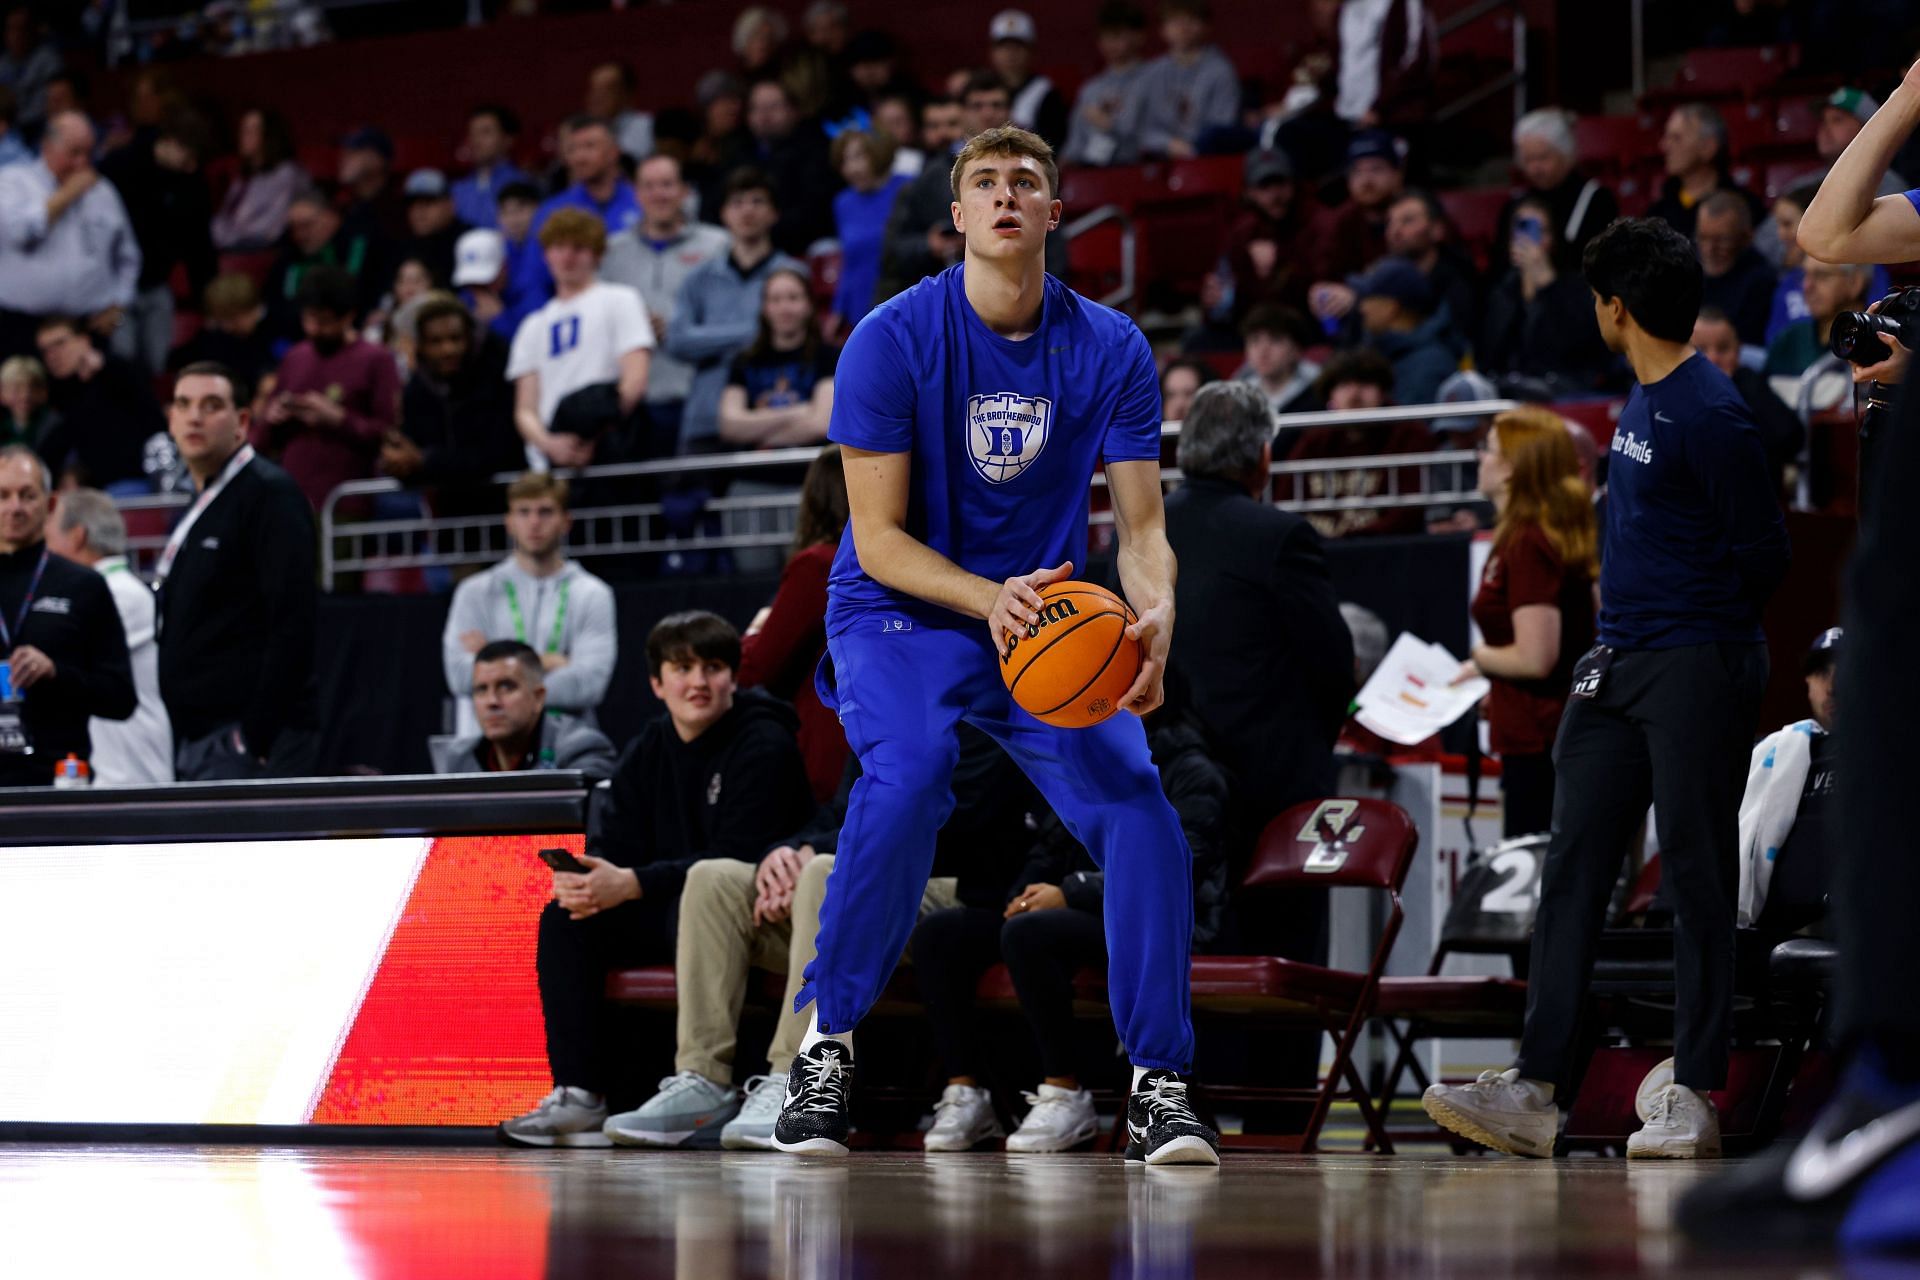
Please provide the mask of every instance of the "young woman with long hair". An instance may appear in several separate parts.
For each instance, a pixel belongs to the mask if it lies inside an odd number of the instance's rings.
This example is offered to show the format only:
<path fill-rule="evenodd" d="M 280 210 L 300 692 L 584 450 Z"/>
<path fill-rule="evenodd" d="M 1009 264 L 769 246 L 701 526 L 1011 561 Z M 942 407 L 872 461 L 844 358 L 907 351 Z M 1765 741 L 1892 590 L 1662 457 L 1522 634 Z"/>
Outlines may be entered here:
<path fill-rule="evenodd" d="M 1492 749 L 1501 761 L 1505 835 L 1511 837 L 1550 830 L 1554 788 L 1552 752 L 1576 660 L 1595 641 L 1594 583 L 1598 567 L 1598 534 L 1591 493 L 1580 475 L 1571 437 L 1563 420 L 1546 409 L 1530 407 L 1508 411 L 1496 417 L 1479 453 L 1479 487 L 1497 508 L 1494 545 L 1470 611 L 1483 636 L 1459 678 L 1485 675 L 1493 685 L 1484 705 Z"/>

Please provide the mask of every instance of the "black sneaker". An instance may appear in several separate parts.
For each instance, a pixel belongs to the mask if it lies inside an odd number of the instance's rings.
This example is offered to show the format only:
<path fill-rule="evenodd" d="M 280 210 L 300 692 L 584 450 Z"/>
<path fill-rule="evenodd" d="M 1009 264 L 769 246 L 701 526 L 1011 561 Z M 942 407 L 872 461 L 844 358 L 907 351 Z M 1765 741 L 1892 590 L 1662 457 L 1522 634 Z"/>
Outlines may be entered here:
<path fill-rule="evenodd" d="M 1130 1096 L 1126 1114 L 1128 1137 L 1125 1159 L 1143 1161 L 1148 1165 L 1189 1164 L 1219 1165 L 1219 1135 L 1194 1112 L 1186 1083 L 1170 1070 L 1152 1070 L 1145 1073 L 1137 1090 Z"/>
<path fill-rule="evenodd" d="M 1780 1144 L 1760 1158 L 1691 1188 L 1677 1206 L 1676 1225 L 1698 1246 L 1737 1251 L 1839 1248 L 1848 1253 L 1920 1251 L 1920 1247 L 1920 1089 L 1896 1084 L 1881 1072 L 1870 1054 L 1863 1054 L 1850 1068 L 1834 1098 L 1821 1110 L 1808 1133 L 1797 1141 Z"/>
<path fill-rule="evenodd" d="M 773 1146 L 780 1151 L 799 1154 L 846 1155 L 849 1130 L 849 1088 L 853 1066 L 851 1056 L 844 1045 L 832 1040 L 822 1040 L 810 1050 L 795 1057 L 790 1067 L 782 1109 L 774 1129 Z"/>

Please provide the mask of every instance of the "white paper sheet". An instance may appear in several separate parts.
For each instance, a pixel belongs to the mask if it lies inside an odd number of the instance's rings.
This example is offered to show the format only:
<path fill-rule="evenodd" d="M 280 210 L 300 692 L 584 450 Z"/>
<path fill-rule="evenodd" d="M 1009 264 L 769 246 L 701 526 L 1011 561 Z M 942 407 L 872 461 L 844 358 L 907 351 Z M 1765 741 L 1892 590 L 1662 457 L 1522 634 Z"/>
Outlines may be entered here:
<path fill-rule="evenodd" d="M 1384 739 L 1413 746 L 1433 736 L 1471 710 L 1489 692 L 1489 681 L 1480 677 L 1457 685 L 1449 684 L 1463 663 L 1442 645 L 1425 642 L 1408 633 L 1400 634 L 1358 696 L 1357 721 Z"/>

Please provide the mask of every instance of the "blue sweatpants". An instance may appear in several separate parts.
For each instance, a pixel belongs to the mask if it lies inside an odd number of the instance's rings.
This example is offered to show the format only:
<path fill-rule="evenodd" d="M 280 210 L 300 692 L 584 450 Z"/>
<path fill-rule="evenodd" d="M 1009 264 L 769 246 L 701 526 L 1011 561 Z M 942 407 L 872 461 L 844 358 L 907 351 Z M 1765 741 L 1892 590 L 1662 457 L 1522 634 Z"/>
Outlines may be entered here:
<path fill-rule="evenodd" d="M 1070 831 L 1105 872 L 1104 914 L 1109 956 L 1108 986 L 1115 1025 L 1133 1065 L 1187 1071 L 1194 1056 L 1188 990 L 1193 909 L 1190 853 L 1175 812 L 1165 796 L 1139 718 L 1123 712 L 1092 728 L 1069 730 L 1043 725 L 1013 704 L 1001 680 L 986 625 L 940 629 L 872 616 L 860 619 L 827 642 L 837 688 L 820 681 L 823 702 L 835 708 L 864 770 L 851 795 L 821 915 L 816 957 L 806 970 L 796 1010 L 817 999 L 820 1030 L 834 1034 L 850 1030 L 872 1006 L 904 952 L 933 863 L 937 834 L 954 805 L 949 782 L 958 754 L 956 732 L 963 718 L 996 739 L 1029 776 Z"/>

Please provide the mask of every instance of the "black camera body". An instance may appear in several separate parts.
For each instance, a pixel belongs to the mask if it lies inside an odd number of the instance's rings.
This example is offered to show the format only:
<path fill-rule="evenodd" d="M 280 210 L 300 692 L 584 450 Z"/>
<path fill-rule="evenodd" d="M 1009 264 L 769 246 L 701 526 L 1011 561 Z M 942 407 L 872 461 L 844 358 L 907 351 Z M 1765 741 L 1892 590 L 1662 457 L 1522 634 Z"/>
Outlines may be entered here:
<path fill-rule="evenodd" d="M 1890 292 L 1882 302 L 1879 312 L 1855 311 L 1843 312 L 1834 319 L 1830 335 L 1829 349 L 1836 356 L 1854 365 L 1864 367 L 1878 364 L 1891 354 L 1891 349 L 1879 335 L 1891 335 L 1910 349 L 1920 345 L 1920 288 L 1901 288 Z"/>

